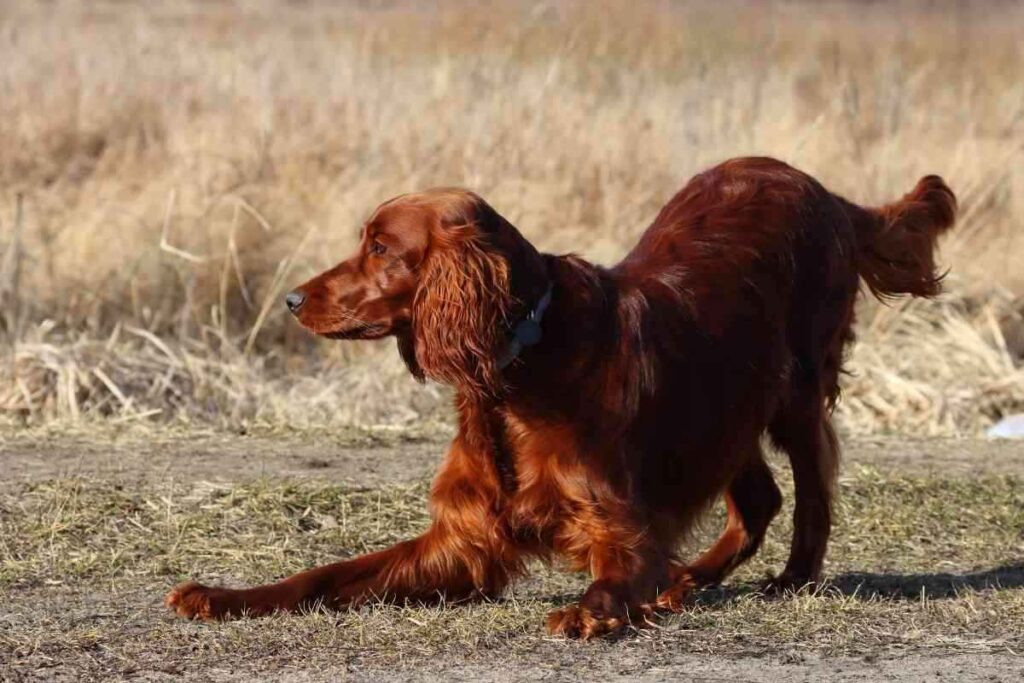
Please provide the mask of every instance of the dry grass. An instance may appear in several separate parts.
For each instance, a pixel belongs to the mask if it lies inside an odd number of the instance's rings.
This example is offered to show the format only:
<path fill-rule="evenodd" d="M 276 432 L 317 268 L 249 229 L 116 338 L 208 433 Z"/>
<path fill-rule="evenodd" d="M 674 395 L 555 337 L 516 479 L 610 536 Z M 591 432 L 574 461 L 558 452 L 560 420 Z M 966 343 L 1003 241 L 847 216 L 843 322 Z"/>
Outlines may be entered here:
<path fill-rule="evenodd" d="M 841 480 L 839 518 L 827 568 L 834 582 L 820 591 L 770 601 L 755 592 L 756 581 L 782 563 L 789 539 L 788 508 L 772 529 L 764 550 L 725 587 L 703 592 L 692 609 L 662 621 L 657 628 L 621 642 L 582 646 L 546 639 L 541 628 L 545 611 L 578 597 L 587 579 L 542 568 L 502 601 L 461 607 L 369 606 L 354 612 L 324 612 L 203 627 L 160 615 L 159 595 L 177 580 L 194 576 L 216 581 L 264 581 L 310 565 L 373 549 L 415 533 L 425 525 L 424 484 L 363 490 L 281 479 L 227 485 L 163 482 L 129 487 L 102 480 L 47 480 L 0 493 L 0 587 L 9 628 L 0 631 L 0 670 L 44 673 L 52 666 L 94 676 L 129 675 L 134 671 L 249 670 L 255 657 L 262 671 L 344 665 L 350 672 L 385 666 L 414 671 L 428 662 L 483 663 L 497 671 L 505 661 L 525 666 L 566 660 L 578 675 L 586 658 L 605 655 L 639 658 L 648 665 L 685 653 L 729 655 L 789 652 L 876 656 L 893 652 L 1014 653 L 1024 646 L 1018 626 L 1024 615 L 1024 548 L 1018 531 L 1024 524 L 1024 494 L 1018 478 L 993 476 L 964 480 L 856 469 Z M 716 517 L 696 545 L 721 525 Z"/>
<path fill-rule="evenodd" d="M 411 537 L 427 527 L 426 483 L 369 489 L 281 479 L 238 483 L 199 482 L 132 485 L 112 480 L 88 480 L 75 478 L 30 483 L 0 499 L 3 544 L 0 550 L 0 588 L 22 590 L 61 583 L 104 582 L 126 577 L 164 577 L 169 581 L 194 576 L 210 579 L 224 577 L 243 582 L 262 581 L 336 559 L 339 549 L 348 556 L 364 553 Z M 836 534 L 830 545 L 829 574 L 871 570 L 890 574 L 956 572 L 1004 563 L 1024 556 L 1020 530 L 1024 525 L 1024 490 L 1015 476 L 993 476 L 977 479 L 949 479 L 921 476 L 898 476 L 859 466 L 841 480 Z M 761 553 L 736 576 L 751 582 L 784 564 L 789 546 L 791 509 L 781 513 Z M 692 543 L 695 549 L 712 539 L 724 522 L 715 515 Z M 790 486 L 785 498 L 793 500 Z"/>
<path fill-rule="evenodd" d="M 789 160 L 855 200 L 876 204 L 903 193 L 925 172 L 945 175 L 962 200 L 961 222 L 943 252 L 952 269 L 947 300 L 889 310 L 867 303 L 840 417 L 847 432 L 970 433 L 1024 404 L 1021 256 L 1024 252 L 1024 49 L 1017 33 L 1024 11 L 1012 3 L 761 4 L 629 2 L 447 3 L 429 10 L 411 3 L 256 2 L 242 3 L 4 3 L 0 11 L 0 250 L 0 329 L 8 352 L 0 363 L 0 413 L 10 420 L 161 419 L 236 426 L 256 423 L 405 425 L 445 415 L 444 392 L 408 381 L 391 346 L 362 347 L 312 342 L 288 322 L 278 301 L 283 289 L 344 256 L 361 219 L 378 201 L 405 190 L 455 183 L 480 191 L 544 250 L 574 250 L 606 264 L 621 256 L 663 202 L 693 173 L 727 156 L 762 152 Z"/>

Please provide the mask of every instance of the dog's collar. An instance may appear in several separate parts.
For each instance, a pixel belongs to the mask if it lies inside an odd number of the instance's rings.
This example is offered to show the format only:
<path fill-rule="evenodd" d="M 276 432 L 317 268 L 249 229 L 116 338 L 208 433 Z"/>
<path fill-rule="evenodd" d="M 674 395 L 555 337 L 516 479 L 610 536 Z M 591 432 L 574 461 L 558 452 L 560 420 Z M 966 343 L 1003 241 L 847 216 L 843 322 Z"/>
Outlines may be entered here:
<path fill-rule="evenodd" d="M 550 283 L 545 292 L 532 310 L 511 329 L 511 337 L 505 349 L 499 358 L 498 365 L 499 369 L 504 369 L 515 360 L 524 348 L 535 345 L 541 340 L 543 331 L 541 325 L 544 314 L 551 301 L 554 283 Z"/>

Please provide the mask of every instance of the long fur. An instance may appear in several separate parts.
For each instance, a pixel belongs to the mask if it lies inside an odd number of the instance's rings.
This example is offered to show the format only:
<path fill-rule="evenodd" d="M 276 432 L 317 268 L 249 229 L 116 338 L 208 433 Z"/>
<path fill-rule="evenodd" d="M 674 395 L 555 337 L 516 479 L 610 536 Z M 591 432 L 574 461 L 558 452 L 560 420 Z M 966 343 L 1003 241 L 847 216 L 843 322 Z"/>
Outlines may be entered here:
<path fill-rule="evenodd" d="M 859 231 L 859 273 L 874 295 L 882 299 L 904 294 L 919 296 L 935 296 L 940 290 L 942 276 L 936 272 L 934 257 L 936 238 L 953 226 L 957 207 L 955 196 L 941 178 L 933 175 L 922 178 L 913 190 L 901 200 L 878 209 L 865 211 L 857 207 L 850 207 Z"/>
<path fill-rule="evenodd" d="M 831 525 L 831 497 L 840 453 L 829 415 L 838 394 L 844 349 L 853 337 L 854 305 L 862 281 L 878 297 L 935 295 L 942 279 L 935 267 L 936 238 L 954 222 L 955 197 L 940 179 L 930 175 L 902 200 L 877 209 L 862 208 L 829 192 L 811 177 L 770 158 L 732 159 L 693 178 L 662 210 L 631 252 L 614 268 L 597 267 L 577 257 L 541 254 L 486 202 L 468 191 L 444 189 L 402 196 L 382 205 L 367 222 L 358 254 L 296 289 L 306 303 L 293 312 L 308 329 L 334 337 L 394 335 L 411 371 L 454 387 L 458 430 L 431 491 L 431 525 L 421 536 L 378 552 L 297 574 L 275 584 L 240 590 L 185 584 L 168 595 L 167 604 L 183 615 L 209 619 L 296 609 L 320 600 L 339 607 L 376 599 L 431 601 L 495 595 L 525 570 L 527 558 L 563 558 L 595 579 L 577 604 L 554 611 L 547 620 L 551 633 L 588 638 L 646 622 L 657 609 L 679 609 L 696 587 L 720 581 L 758 549 L 782 499 L 759 445 L 764 434 L 788 455 L 796 484 L 792 543 L 786 567 L 770 586 L 792 587 L 819 580 Z M 550 286 L 553 293 L 539 344 L 525 349 L 507 369 L 495 365 L 514 325 Z M 723 497 L 729 514 L 725 531 L 712 547 L 689 564 L 676 557 L 677 546 L 703 511 Z"/>
<path fill-rule="evenodd" d="M 438 247 L 424 268 L 422 278 L 431 285 L 418 289 L 413 306 L 413 324 L 417 362 L 427 377 L 445 384 L 464 384 L 475 392 L 489 393 L 502 385 L 497 359 L 508 340 L 509 317 L 512 303 L 507 262 L 499 255 L 486 249 L 473 226 L 450 230 L 445 237 L 445 244 Z"/>

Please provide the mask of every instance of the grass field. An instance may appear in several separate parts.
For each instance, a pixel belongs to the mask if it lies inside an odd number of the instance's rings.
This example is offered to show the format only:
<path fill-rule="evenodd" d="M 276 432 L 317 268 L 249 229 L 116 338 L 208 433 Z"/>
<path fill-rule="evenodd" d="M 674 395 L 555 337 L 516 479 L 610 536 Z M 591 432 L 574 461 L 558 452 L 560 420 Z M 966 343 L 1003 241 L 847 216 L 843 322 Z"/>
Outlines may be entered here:
<path fill-rule="evenodd" d="M 426 473 L 434 464 L 443 443 L 324 439 L 313 449 L 304 439 L 195 437 L 190 441 L 130 432 L 119 435 L 89 431 L 73 435 L 38 432 L 2 441 L 14 475 L 0 486 L 0 622 L 0 679 L 141 678 L 151 680 L 183 675 L 221 680 L 272 676 L 295 680 L 379 679 L 382 675 L 437 680 L 465 677 L 498 680 L 529 678 L 576 679 L 589 675 L 671 677 L 671 672 L 737 680 L 817 679 L 849 675 L 922 681 L 945 673 L 959 680 L 1015 680 L 1024 670 L 1024 642 L 1019 625 L 1024 616 L 1024 465 L 1012 444 L 959 441 L 853 441 L 840 483 L 837 524 L 827 564 L 830 583 L 819 590 L 773 599 L 759 595 L 756 587 L 769 571 L 778 571 L 788 550 L 790 507 L 774 523 L 763 551 L 721 588 L 702 591 L 691 610 L 659 620 L 657 627 L 607 643 L 576 644 L 546 637 L 542 623 L 547 610 L 577 599 L 588 577 L 540 566 L 501 601 L 465 606 L 370 606 L 354 612 L 321 612 L 211 625 L 186 622 L 167 613 L 160 601 L 167 588 L 188 577 L 233 584 L 268 581 L 302 568 L 378 548 L 418 532 L 425 524 Z M 694 552 L 720 528 L 717 514 L 686 547 Z M 403 472 L 384 485 L 366 465 L 376 463 Z M 786 499 L 792 501 L 791 487 L 782 468 Z"/>
<path fill-rule="evenodd" d="M 0 415 L 13 424 L 107 418 L 221 425 L 419 425 L 448 419 L 445 391 L 410 383 L 391 345 L 360 346 L 313 341 L 288 319 L 279 298 L 287 288 L 346 255 L 362 218 L 379 202 L 400 192 L 441 184 L 465 185 L 480 192 L 542 248 L 614 263 L 687 177 L 730 155 L 769 154 L 788 160 L 854 200 L 870 204 L 899 197 L 925 172 L 944 175 L 961 199 L 960 222 L 942 250 L 950 292 L 942 301 L 881 307 L 866 301 L 839 418 L 845 433 L 977 434 L 995 419 L 1024 407 L 1023 236 L 1024 204 L 1024 51 L 1019 35 L 1024 6 L 1006 2 L 947 3 L 539 2 L 240 2 L 9 2 L 0 5 L 0 251 L 0 338 L 9 350 L 0 361 Z"/>

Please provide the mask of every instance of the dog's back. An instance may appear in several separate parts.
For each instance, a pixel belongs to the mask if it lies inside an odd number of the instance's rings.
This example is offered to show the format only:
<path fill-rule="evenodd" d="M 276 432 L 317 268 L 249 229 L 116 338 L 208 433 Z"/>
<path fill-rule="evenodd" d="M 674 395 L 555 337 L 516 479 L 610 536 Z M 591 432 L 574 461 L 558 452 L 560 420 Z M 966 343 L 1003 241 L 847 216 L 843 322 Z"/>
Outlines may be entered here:
<path fill-rule="evenodd" d="M 684 524 L 703 503 L 688 480 L 726 487 L 735 525 L 746 529 L 748 541 L 737 556 L 752 554 L 778 506 L 779 494 L 763 461 L 757 439 L 766 431 L 790 457 L 798 492 L 793 550 L 780 584 L 795 584 L 818 578 L 831 522 L 830 494 L 840 453 L 829 415 L 837 398 L 845 346 L 852 340 L 856 297 L 862 280 L 879 298 L 907 294 L 930 297 L 938 292 L 941 276 L 934 271 L 935 239 L 952 224 L 956 204 L 952 192 L 935 176 L 926 177 L 902 201 L 877 209 L 862 208 L 832 193 L 808 175 L 772 158 L 733 159 L 695 177 L 666 205 L 627 257 L 611 271 L 621 285 L 623 301 L 641 300 L 648 315 L 647 325 L 634 325 L 644 337 L 644 345 L 663 366 L 637 432 L 649 440 L 637 449 L 647 454 L 645 489 L 674 509 Z"/>

